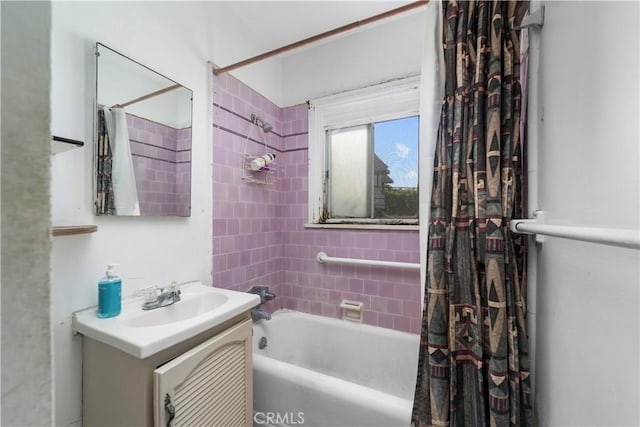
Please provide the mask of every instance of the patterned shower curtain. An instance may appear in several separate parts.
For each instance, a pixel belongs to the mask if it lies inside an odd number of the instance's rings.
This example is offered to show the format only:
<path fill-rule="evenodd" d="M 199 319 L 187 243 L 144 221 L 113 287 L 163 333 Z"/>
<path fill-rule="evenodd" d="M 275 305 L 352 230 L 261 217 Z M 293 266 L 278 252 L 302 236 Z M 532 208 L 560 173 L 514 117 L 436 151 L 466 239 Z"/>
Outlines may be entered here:
<path fill-rule="evenodd" d="M 116 215 L 112 179 L 112 155 L 106 123 L 104 109 L 100 108 L 98 112 L 97 134 L 96 173 L 97 178 L 96 183 L 96 213 L 99 215 Z"/>
<path fill-rule="evenodd" d="M 523 216 L 523 157 L 520 131 L 521 105 L 519 32 L 511 29 L 519 24 L 528 7 L 528 2 L 510 1 L 452 1 L 443 1 L 443 40 L 445 63 L 445 89 L 436 148 L 431 213 L 428 243 L 426 288 L 418 372 L 412 420 L 414 426 L 527 426 L 533 424 L 529 379 L 524 281 L 525 277 L 526 239 L 507 230 L 509 219 Z"/>

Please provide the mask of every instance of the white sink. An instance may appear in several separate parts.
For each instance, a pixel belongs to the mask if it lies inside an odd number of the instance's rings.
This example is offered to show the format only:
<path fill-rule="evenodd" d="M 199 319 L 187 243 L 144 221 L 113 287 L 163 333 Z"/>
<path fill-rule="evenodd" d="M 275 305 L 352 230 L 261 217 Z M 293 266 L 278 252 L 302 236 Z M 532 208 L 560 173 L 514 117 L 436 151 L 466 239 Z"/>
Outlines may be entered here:
<path fill-rule="evenodd" d="M 120 316 L 118 320 L 122 325 L 133 328 L 159 326 L 181 321 L 202 315 L 223 305 L 230 300 L 228 296 L 220 293 L 212 292 L 208 292 L 201 295 L 194 293 L 182 293 L 180 302 L 164 307 L 146 311 L 140 310 L 133 311 Z"/>
<path fill-rule="evenodd" d="M 142 298 L 123 299 L 121 314 L 113 318 L 103 319 L 96 317 L 96 306 L 76 312 L 73 317 L 73 331 L 117 348 L 141 359 L 145 358 L 218 325 L 260 304 L 260 297 L 256 295 L 206 286 L 199 282 L 191 282 L 181 286 L 181 301 L 165 307 L 145 311 L 141 309 L 143 302 Z"/>

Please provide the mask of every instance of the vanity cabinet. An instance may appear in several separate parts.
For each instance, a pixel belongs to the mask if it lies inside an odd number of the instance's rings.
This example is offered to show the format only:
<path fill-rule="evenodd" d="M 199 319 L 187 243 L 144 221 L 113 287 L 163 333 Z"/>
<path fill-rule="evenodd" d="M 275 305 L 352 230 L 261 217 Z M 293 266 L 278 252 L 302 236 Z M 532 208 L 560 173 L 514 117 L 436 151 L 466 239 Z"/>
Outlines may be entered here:
<path fill-rule="evenodd" d="M 252 320 L 245 320 L 155 370 L 154 375 L 154 393 L 155 427 L 168 426 L 171 420 L 173 426 L 249 426 L 252 422 L 252 405 L 248 405 L 252 399 L 251 342 Z"/>
<path fill-rule="evenodd" d="M 83 340 L 83 426 L 192 426 L 199 425 L 252 426 L 252 324 L 250 314 L 246 312 L 238 316 L 182 342 L 144 359 L 140 359 L 113 347 L 85 336 Z"/>

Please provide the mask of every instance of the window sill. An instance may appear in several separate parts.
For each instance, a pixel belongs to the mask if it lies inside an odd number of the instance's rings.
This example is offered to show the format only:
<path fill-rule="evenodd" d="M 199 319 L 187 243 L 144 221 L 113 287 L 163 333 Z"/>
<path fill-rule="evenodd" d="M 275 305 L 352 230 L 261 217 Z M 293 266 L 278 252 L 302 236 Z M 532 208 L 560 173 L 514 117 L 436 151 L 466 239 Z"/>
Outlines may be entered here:
<path fill-rule="evenodd" d="M 419 231 L 419 225 L 401 225 L 379 224 L 366 224 L 322 223 L 315 224 L 313 223 L 305 223 L 304 226 L 306 228 L 315 228 L 338 229 L 362 229 L 377 230 L 400 231 Z"/>

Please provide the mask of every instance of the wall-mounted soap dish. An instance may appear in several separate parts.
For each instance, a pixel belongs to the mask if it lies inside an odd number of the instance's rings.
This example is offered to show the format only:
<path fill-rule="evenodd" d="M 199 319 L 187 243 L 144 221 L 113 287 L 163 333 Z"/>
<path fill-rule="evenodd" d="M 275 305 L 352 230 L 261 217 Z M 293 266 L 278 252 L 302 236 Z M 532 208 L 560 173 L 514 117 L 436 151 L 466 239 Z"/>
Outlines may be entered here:
<path fill-rule="evenodd" d="M 354 322 L 363 323 L 363 303 L 357 301 L 343 300 L 340 305 L 342 312 L 342 319 Z"/>

